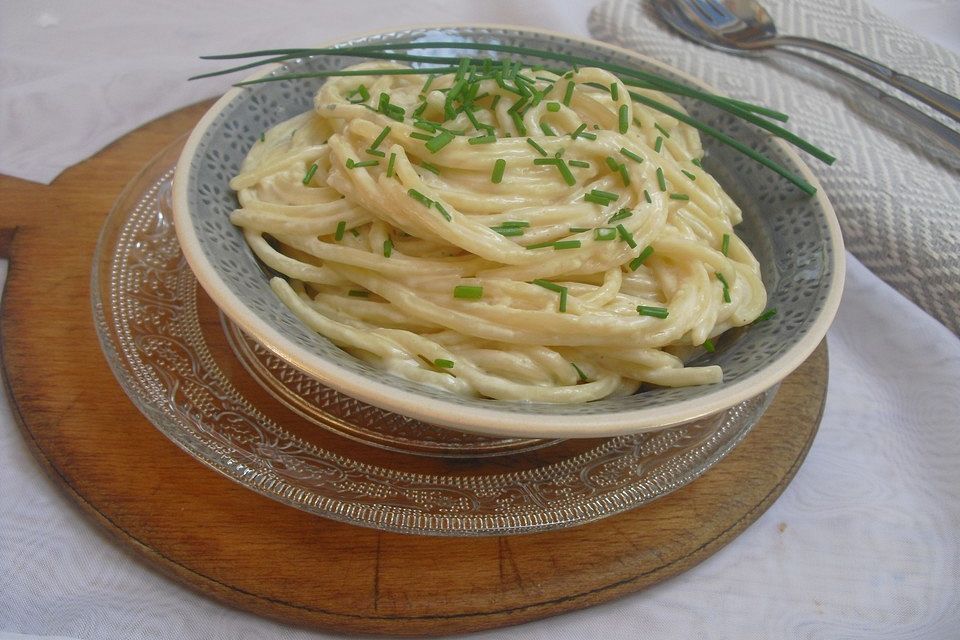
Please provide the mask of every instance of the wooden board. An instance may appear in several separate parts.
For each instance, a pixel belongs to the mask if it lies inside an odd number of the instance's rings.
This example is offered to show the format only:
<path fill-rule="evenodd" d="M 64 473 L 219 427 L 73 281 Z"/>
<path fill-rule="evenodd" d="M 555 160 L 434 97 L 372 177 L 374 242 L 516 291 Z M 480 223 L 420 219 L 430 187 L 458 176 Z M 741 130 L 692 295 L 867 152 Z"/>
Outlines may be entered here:
<path fill-rule="evenodd" d="M 513 537 L 439 538 L 385 533 L 334 522 L 273 502 L 215 473 L 179 449 L 149 424 L 121 391 L 99 350 L 89 300 L 91 262 L 100 226 L 119 192 L 153 156 L 194 124 L 207 105 L 196 105 L 143 126 L 45 186 L 0 176 L 0 253 L 11 260 L 0 325 L 5 378 L 23 434 L 48 472 L 88 514 L 152 565 L 209 596 L 256 613 L 296 623 L 343 631 L 417 635 L 462 632 L 518 623 L 602 602 L 640 589 L 688 569 L 725 545 L 757 518 L 778 497 L 803 461 L 819 422 L 826 390 L 827 358 L 824 344 L 785 384 L 760 424 L 730 456 L 696 482 L 646 507 L 569 530 Z"/>

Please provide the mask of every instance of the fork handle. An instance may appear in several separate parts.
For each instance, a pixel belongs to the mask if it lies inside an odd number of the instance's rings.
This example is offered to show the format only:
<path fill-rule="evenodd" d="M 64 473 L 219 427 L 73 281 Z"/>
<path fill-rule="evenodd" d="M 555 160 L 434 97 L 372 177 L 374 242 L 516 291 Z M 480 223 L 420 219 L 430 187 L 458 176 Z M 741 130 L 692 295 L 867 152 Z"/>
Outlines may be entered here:
<path fill-rule="evenodd" d="M 814 50 L 829 55 L 846 63 L 901 90 L 919 100 L 945 114 L 955 121 L 960 123 L 960 99 L 957 98 L 914 78 L 900 73 L 878 62 L 846 49 L 818 40 L 795 36 L 777 36 L 770 44 L 776 46 L 800 47 Z"/>

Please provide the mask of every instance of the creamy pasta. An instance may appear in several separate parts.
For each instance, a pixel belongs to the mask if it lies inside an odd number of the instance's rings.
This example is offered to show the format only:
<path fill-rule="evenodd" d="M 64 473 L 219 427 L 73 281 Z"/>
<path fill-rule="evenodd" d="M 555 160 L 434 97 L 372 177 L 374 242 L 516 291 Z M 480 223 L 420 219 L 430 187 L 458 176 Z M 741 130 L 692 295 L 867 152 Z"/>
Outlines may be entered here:
<path fill-rule="evenodd" d="M 505 75 L 452 73 L 435 77 L 384 74 L 330 78 L 316 94 L 314 109 L 271 128 L 251 149 L 240 173 L 231 182 L 241 206 L 231 215 L 260 261 L 286 276 L 272 278 L 272 289 L 303 322 L 349 352 L 399 376 L 468 396 L 570 404 L 636 392 L 642 384 L 677 386 L 720 382 L 719 366 L 684 366 L 684 361 L 728 329 L 752 322 L 763 310 L 767 299 L 756 260 L 732 229 L 742 218 L 739 208 L 698 162 L 704 153 L 695 129 L 635 102 L 616 76 L 598 68 L 580 68 L 562 76 L 546 70 L 514 69 Z M 393 63 L 365 63 L 351 68 L 373 72 L 405 68 Z M 679 109 L 677 102 L 656 91 L 631 89 Z"/>

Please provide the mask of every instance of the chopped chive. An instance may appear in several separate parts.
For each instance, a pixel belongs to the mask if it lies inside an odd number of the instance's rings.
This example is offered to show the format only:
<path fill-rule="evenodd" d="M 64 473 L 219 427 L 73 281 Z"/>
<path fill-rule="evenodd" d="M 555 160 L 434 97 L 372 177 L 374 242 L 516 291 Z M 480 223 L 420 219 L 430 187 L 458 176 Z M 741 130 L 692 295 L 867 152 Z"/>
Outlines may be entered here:
<path fill-rule="evenodd" d="M 428 103 L 424 101 L 411 113 L 414 118 L 418 118 L 421 116 L 428 106 Z"/>
<path fill-rule="evenodd" d="M 570 106 L 575 86 L 575 84 L 572 80 L 567 82 L 565 89 L 564 97 L 562 102 L 564 106 Z"/>
<path fill-rule="evenodd" d="M 715 352 L 715 345 L 711 339 L 705 339 L 702 345 L 707 352 L 711 353 Z"/>
<path fill-rule="evenodd" d="M 491 182 L 495 184 L 501 183 L 504 173 L 506 166 L 506 161 L 502 158 L 496 160 L 491 177 Z"/>
<path fill-rule="evenodd" d="M 637 154 L 629 150 L 622 146 L 619 150 L 621 154 L 638 163 L 642 163 L 644 159 Z"/>
<path fill-rule="evenodd" d="M 662 133 L 663 137 L 668 138 L 670 138 L 670 133 L 658 123 L 654 123 L 654 127 L 660 132 Z"/>
<path fill-rule="evenodd" d="M 590 168 L 590 163 L 585 161 L 577 160 L 569 160 L 568 163 L 571 166 L 582 168 Z"/>
<path fill-rule="evenodd" d="M 606 164 L 607 164 L 611 171 L 615 172 L 619 170 L 620 163 L 616 161 L 617 160 L 612 157 L 608 155 L 605 159 Z"/>
<path fill-rule="evenodd" d="M 336 228 L 334 236 L 335 240 L 339 241 L 343 239 L 345 233 L 346 227 L 346 221 L 339 221 Z"/>
<path fill-rule="evenodd" d="M 547 156 L 548 154 L 544 148 L 531 138 L 526 138 L 526 142 L 531 146 L 539 153 L 543 156 Z"/>
<path fill-rule="evenodd" d="M 598 241 L 612 241 L 617 237 L 618 233 L 617 229 L 608 227 L 603 227 L 594 229 L 594 239 Z"/>
<path fill-rule="evenodd" d="M 571 138 L 575 140 L 578 136 L 582 135 L 585 130 L 587 126 L 586 123 L 582 123 L 571 135 Z"/>
<path fill-rule="evenodd" d="M 452 221 L 452 217 L 443 206 L 439 201 L 434 201 L 433 205 L 440 213 L 447 222 Z"/>
<path fill-rule="evenodd" d="M 663 169 L 659 166 L 656 171 L 657 180 L 660 191 L 662 192 L 666 191 L 666 184 Z"/>
<path fill-rule="evenodd" d="M 429 89 L 429 88 L 437 76 L 433 75 L 429 75 L 425 81 L 420 91 L 420 94 L 425 95 Z"/>
<path fill-rule="evenodd" d="M 669 193 L 669 198 L 673 200 L 687 201 L 690 200 L 689 195 L 680 193 Z"/>
<path fill-rule="evenodd" d="M 620 164 L 618 168 L 618 172 L 621 177 L 622 182 L 625 187 L 630 185 L 631 181 L 627 169 L 626 165 Z"/>
<path fill-rule="evenodd" d="M 681 172 L 691 180 L 696 180 L 696 175 L 691 172 L 684 170 L 681 169 Z"/>
<path fill-rule="evenodd" d="M 593 189 L 592 191 L 584 195 L 584 200 L 586 201 L 604 205 L 608 205 L 611 202 L 619 199 L 619 195 L 614 193 L 609 192 L 596 189 Z"/>
<path fill-rule="evenodd" d="M 451 133 L 447 131 L 443 131 L 435 137 L 429 140 L 425 145 L 428 151 L 435 153 L 439 151 L 454 140 L 455 136 Z"/>
<path fill-rule="evenodd" d="M 555 165 L 559 162 L 559 158 L 553 157 L 548 157 L 544 158 L 534 158 L 533 163 L 535 165 Z"/>
<path fill-rule="evenodd" d="M 755 324 L 761 322 L 766 321 L 774 317 L 777 313 L 777 308 L 770 308 L 763 313 L 754 320 L 751 324 Z"/>
<path fill-rule="evenodd" d="M 432 200 L 420 192 L 416 190 L 411 188 L 407 192 L 410 197 L 416 200 L 422 204 L 427 207 L 431 207 L 433 202 Z"/>
<path fill-rule="evenodd" d="M 524 234 L 524 230 L 522 228 L 512 227 L 491 227 L 491 230 L 503 236 L 508 237 L 512 237 L 521 236 Z"/>
<path fill-rule="evenodd" d="M 501 222 L 498 226 L 504 228 L 513 228 L 530 227 L 530 221 L 517 220 L 510 220 Z"/>
<path fill-rule="evenodd" d="M 360 235 L 359 231 L 355 228 L 351 228 L 350 231 L 352 236 L 355 237 L 360 237 Z"/>
<path fill-rule="evenodd" d="M 616 229 L 620 237 L 632 248 L 636 248 L 637 244 L 632 235 L 622 224 L 618 224 Z"/>
<path fill-rule="evenodd" d="M 653 254 L 654 250 L 652 246 L 649 245 L 643 249 L 640 254 L 629 263 L 629 267 L 631 271 L 635 271 Z"/>
<path fill-rule="evenodd" d="M 559 293 L 567 287 L 560 285 L 548 280 L 542 279 L 535 279 L 530 283 L 555 292 Z"/>
<path fill-rule="evenodd" d="M 664 319 L 668 317 L 669 313 L 668 308 L 641 305 L 637 305 L 636 309 L 639 315 L 644 316 L 656 317 L 657 318 Z"/>
<path fill-rule="evenodd" d="M 624 134 L 628 132 L 629 126 L 629 118 L 628 105 L 625 104 L 620 106 L 619 111 L 619 133 Z"/>
<path fill-rule="evenodd" d="M 388 162 L 386 174 L 387 178 L 393 177 L 396 159 L 396 153 L 391 152 Z"/>
<path fill-rule="evenodd" d="M 549 124 L 545 121 L 540 121 L 539 125 L 543 133 L 548 136 L 556 136 L 555 132 Z"/>
<path fill-rule="evenodd" d="M 497 105 L 502 97 L 501 94 L 496 94 L 491 101 L 491 104 L 490 109 L 494 111 L 496 110 Z"/>
<path fill-rule="evenodd" d="M 389 126 L 385 126 L 378 136 L 374 140 L 370 146 L 370 149 L 378 149 L 381 143 L 384 141 L 391 131 L 391 129 Z"/>
<path fill-rule="evenodd" d="M 644 197 L 646 202 L 648 203 L 652 203 L 652 199 L 650 195 L 648 190 L 644 189 Z"/>
<path fill-rule="evenodd" d="M 360 168 L 376 166 L 379 164 L 379 160 L 366 160 L 359 162 L 354 162 L 348 167 L 352 169 L 355 168 Z"/>
<path fill-rule="evenodd" d="M 692 158 L 691 163 L 698 167 L 703 168 L 702 165 L 702 161 L 698 158 Z"/>
<path fill-rule="evenodd" d="M 521 118 L 518 113 L 514 111 L 510 113 L 511 118 L 515 127 L 517 131 L 518 135 L 524 136 L 528 134 L 525 126 Z"/>
<path fill-rule="evenodd" d="M 384 157 L 387 155 L 382 151 L 378 150 L 378 149 L 369 148 L 365 150 L 366 153 L 372 155 L 379 157 Z"/>
<path fill-rule="evenodd" d="M 497 139 L 495 135 L 490 134 L 488 135 L 484 135 L 473 137 L 468 139 L 468 144 L 473 145 L 494 143 Z"/>
<path fill-rule="evenodd" d="M 261 132 L 260 137 L 260 142 L 265 142 L 265 132 Z"/>
<path fill-rule="evenodd" d="M 727 256 L 729 251 L 730 239 L 730 234 L 723 234 L 722 238 L 721 247 L 721 251 L 722 255 Z"/>
<path fill-rule="evenodd" d="M 354 167 L 355 162 L 352 158 L 348 158 L 345 163 L 346 168 L 351 169 L 355 168 Z"/>
<path fill-rule="evenodd" d="M 432 362 L 437 368 L 441 368 L 450 369 L 454 367 L 455 363 L 448 359 L 436 359 Z"/>
<path fill-rule="evenodd" d="M 383 242 L 383 255 L 388 258 L 392 256 L 393 244 L 389 238 Z"/>
<path fill-rule="evenodd" d="M 557 162 L 556 166 L 561 174 L 565 182 L 568 186 L 572 186 L 576 184 L 575 178 L 565 162 L 560 158 L 556 158 Z"/>
<path fill-rule="evenodd" d="M 559 111 L 561 106 L 560 103 L 551 101 L 547 103 L 546 107 L 547 111 L 555 113 Z"/>
<path fill-rule="evenodd" d="M 591 227 L 569 227 L 568 230 L 569 233 L 573 234 L 586 232 L 591 230 Z"/>
<path fill-rule="evenodd" d="M 579 136 L 589 140 L 594 141 L 597 139 L 597 135 L 593 133 L 588 132 L 584 132 L 579 135 Z"/>
<path fill-rule="evenodd" d="M 725 303 L 731 302 L 731 298 L 729 289 L 729 285 L 723 274 L 719 272 L 715 272 L 717 279 L 722 283 L 723 287 L 723 299 Z"/>
<path fill-rule="evenodd" d="M 662 148 L 663 142 L 663 137 L 659 135 L 656 139 L 654 147 L 654 151 L 658 153 L 660 153 Z"/>
<path fill-rule="evenodd" d="M 460 299 L 480 299 L 483 295 L 483 286 L 458 285 L 454 287 L 453 294 L 454 297 Z"/>
<path fill-rule="evenodd" d="M 560 250 L 576 248 L 581 248 L 581 240 L 568 240 L 566 241 L 557 241 L 552 243 L 554 250 Z"/>
<path fill-rule="evenodd" d="M 560 293 L 558 308 L 558 312 L 564 313 L 567 311 L 568 293 L 567 287 L 563 289 Z"/>
<path fill-rule="evenodd" d="M 429 141 L 433 139 L 432 134 L 416 131 L 409 133 L 409 137 L 412 138 L 425 141 Z"/>
<path fill-rule="evenodd" d="M 439 125 L 435 123 L 417 118 L 414 120 L 413 125 L 414 127 L 433 133 L 437 131 L 439 127 Z"/>
<path fill-rule="evenodd" d="M 304 176 L 302 182 L 305 186 L 310 182 L 316 172 L 318 168 L 318 163 L 313 163 Z"/>
<path fill-rule="evenodd" d="M 609 89 L 611 97 L 613 101 L 619 101 L 619 90 L 617 82 L 610 83 Z"/>
<path fill-rule="evenodd" d="M 544 242 L 536 243 L 525 246 L 525 249 L 531 250 L 549 247 L 551 247 L 554 245 L 554 241 L 546 241 Z"/>
<path fill-rule="evenodd" d="M 428 171 L 437 175 L 440 175 L 440 171 L 439 168 L 432 164 L 422 160 L 419 166 L 424 169 Z"/>
<path fill-rule="evenodd" d="M 588 378 L 586 375 L 575 363 L 571 362 L 571 366 L 575 369 L 579 379 L 579 381 L 583 382 L 587 382 Z"/>
<path fill-rule="evenodd" d="M 608 224 L 617 221 L 627 218 L 632 216 L 632 211 L 627 208 L 622 208 L 619 210 L 608 219 Z"/>

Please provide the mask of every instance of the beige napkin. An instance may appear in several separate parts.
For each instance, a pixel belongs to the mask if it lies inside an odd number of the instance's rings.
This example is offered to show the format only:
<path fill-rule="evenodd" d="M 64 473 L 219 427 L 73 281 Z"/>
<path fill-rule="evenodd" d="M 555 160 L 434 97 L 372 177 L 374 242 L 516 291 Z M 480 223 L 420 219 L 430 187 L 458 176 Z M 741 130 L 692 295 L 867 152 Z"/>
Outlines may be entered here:
<path fill-rule="evenodd" d="M 649 55 L 703 79 L 721 92 L 778 109 L 791 115 L 788 127 L 839 158 L 831 168 L 811 158 L 809 162 L 837 211 L 847 248 L 871 270 L 960 336 L 960 169 L 960 159 L 951 164 L 941 161 L 923 144 L 922 137 L 890 122 L 890 114 L 860 92 L 812 67 L 785 57 L 745 58 L 710 49 L 682 39 L 659 20 L 648 3 L 641 0 L 607 0 L 596 7 L 590 16 L 590 32 L 595 38 Z M 956 95 L 960 95 L 960 57 L 899 27 L 861 0 L 806 0 L 802 2 L 764 0 L 781 33 L 822 39 L 858 52 Z"/>

